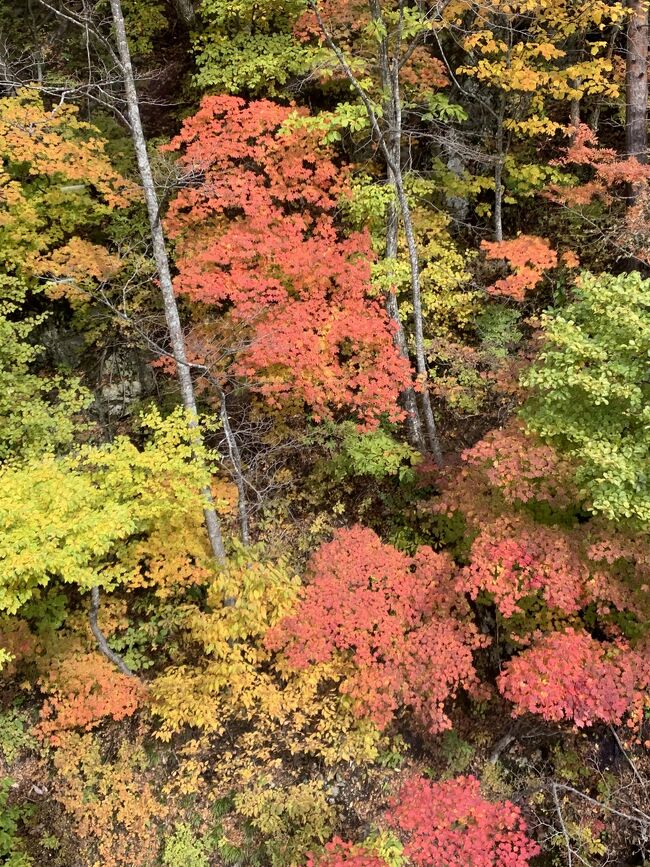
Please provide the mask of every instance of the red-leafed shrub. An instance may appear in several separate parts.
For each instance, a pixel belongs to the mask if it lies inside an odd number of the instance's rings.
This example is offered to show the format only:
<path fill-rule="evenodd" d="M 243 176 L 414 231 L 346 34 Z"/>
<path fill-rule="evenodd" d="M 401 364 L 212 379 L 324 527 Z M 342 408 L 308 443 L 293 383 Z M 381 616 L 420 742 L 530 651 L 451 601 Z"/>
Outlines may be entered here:
<path fill-rule="evenodd" d="M 422 778 L 413 778 L 404 785 L 396 802 L 389 811 L 388 819 L 405 837 L 404 853 L 415 867 L 525 867 L 540 850 L 538 845 L 527 836 L 525 822 L 518 807 L 507 801 L 493 804 L 482 796 L 478 779 L 468 776 L 438 783 L 434 783 Z"/>
<path fill-rule="evenodd" d="M 471 547 L 471 563 L 461 571 L 457 589 L 467 592 L 475 599 L 481 591 L 489 593 L 503 616 L 507 618 L 520 611 L 518 603 L 526 597 L 539 594 L 548 607 L 556 609 L 565 614 L 577 613 L 589 599 L 589 569 L 576 548 L 573 537 L 555 528 L 536 525 L 517 518 L 502 518 L 484 527 Z"/>
<path fill-rule="evenodd" d="M 180 153 L 179 161 L 198 181 L 182 190 L 170 206 L 167 225 L 179 252 L 176 289 L 195 300 L 220 307 L 229 317 L 239 350 L 234 368 L 273 404 L 289 397 L 304 399 L 318 419 L 328 417 L 341 408 L 351 410 L 370 426 L 382 412 L 395 420 L 403 417 L 396 398 L 410 379 L 409 365 L 394 348 L 390 321 L 371 287 L 372 244 L 367 233 L 342 234 L 334 219 L 344 176 L 327 149 L 318 144 L 318 135 L 299 127 L 288 134 L 279 132 L 293 110 L 265 100 L 248 103 L 231 96 L 205 97 L 197 114 L 185 121 L 181 132 L 166 149 Z"/>
<path fill-rule="evenodd" d="M 514 717 L 527 712 L 539 714 L 549 721 L 570 720 L 578 727 L 585 727 L 601 721 L 618 725 L 634 703 L 639 675 L 638 657 L 625 646 L 598 642 L 585 632 L 570 629 L 548 635 L 510 661 L 498 679 L 498 686 L 502 694 L 514 704 Z"/>
<path fill-rule="evenodd" d="M 296 614 L 284 619 L 266 640 L 273 649 L 284 648 L 290 664 L 300 669 L 342 654 L 353 663 L 353 671 L 340 688 L 354 698 L 360 715 L 369 715 L 380 728 L 386 725 L 401 706 L 410 707 L 432 733 L 451 727 L 444 705 L 462 688 L 470 690 L 478 687 L 471 653 L 486 642 L 468 619 L 465 599 L 454 591 L 454 566 L 449 557 L 423 547 L 414 559 L 383 543 L 372 530 L 357 526 L 337 531 L 332 541 L 322 546 L 312 558 L 309 568 L 310 583 L 304 588 Z"/>
<path fill-rule="evenodd" d="M 601 627 L 612 637 L 620 634 L 616 612 L 626 612 L 642 622 L 647 619 L 648 587 L 650 583 L 650 550 L 646 540 L 596 518 L 587 521 L 580 517 L 580 499 L 574 483 L 572 465 L 533 436 L 527 436 L 519 422 L 510 422 L 506 427 L 494 431 L 463 453 L 461 466 L 448 471 L 442 479 L 442 495 L 431 505 L 437 513 L 448 516 L 460 512 L 466 521 L 472 542 L 467 564 L 459 573 L 456 589 L 484 602 L 486 593 L 504 618 L 538 611 L 540 618 L 518 623 L 518 632 L 527 625 L 528 631 L 577 614 L 594 605 Z"/>
<path fill-rule="evenodd" d="M 618 203 L 620 220 L 611 227 L 609 237 L 615 250 L 624 249 L 632 256 L 647 264 L 650 232 L 648 217 L 650 198 L 650 166 L 635 157 L 619 154 L 613 149 L 599 146 L 597 134 L 585 124 L 580 124 L 574 133 L 572 142 L 555 164 L 570 167 L 571 171 L 586 177 L 584 181 L 572 186 L 550 184 L 545 194 L 554 201 L 574 208 L 586 205 L 597 199 L 615 212 Z M 634 202 L 630 201 L 629 194 L 631 188 L 634 192 Z"/>
<path fill-rule="evenodd" d="M 381 858 L 354 844 L 343 841 L 339 838 L 335 838 L 325 846 L 325 853 L 319 857 L 308 855 L 306 867 L 343 867 L 344 864 L 348 867 L 386 867 L 386 862 Z"/>
<path fill-rule="evenodd" d="M 637 185 L 645 185 L 650 179 L 650 167 L 640 162 L 636 157 L 622 156 L 613 149 L 600 146 L 595 132 L 587 124 L 580 124 L 574 133 L 571 145 L 565 150 L 561 158 L 554 161 L 555 165 L 572 167 L 581 166 L 592 170 L 592 179 L 577 186 L 567 186 L 549 185 L 548 195 L 555 200 L 575 206 L 587 204 L 597 197 L 609 205 L 614 199 L 613 188 L 626 184 Z"/>
<path fill-rule="evenodd" d="M 80 729 L 89 732 L 108 717 L 118 721 L 134 714 L 144 697 L 144 687 L 137 678 L 124 676 L 108 660 L 94 652 L 74 655 L 52 663 L 46 676 L 42 681 L 42 689 L 49 694 L 41 709 L 41 720 L 36 728 L 38 734 L 56 744 L 60 733 L 67 730 Z"/>
<path fill-rule="evenodd" d="M 526 434 L 520 421 L 514 420 L 504 427 L 490 432 L 472 447 L 463 452 L 461 466 L 450 469 L 442 479 L 443 494 L 434 504 L 435 511 L 446 515 L 460 510 L 470 524 L 480 527 L 487 521 L 513 511 L 511 507 L 534 502 L 542 503 L 551 508 L 561 510 L 579 501 L 573 478 L 573 467 L 551 447 L 542 443 L 534 436 Z"/>

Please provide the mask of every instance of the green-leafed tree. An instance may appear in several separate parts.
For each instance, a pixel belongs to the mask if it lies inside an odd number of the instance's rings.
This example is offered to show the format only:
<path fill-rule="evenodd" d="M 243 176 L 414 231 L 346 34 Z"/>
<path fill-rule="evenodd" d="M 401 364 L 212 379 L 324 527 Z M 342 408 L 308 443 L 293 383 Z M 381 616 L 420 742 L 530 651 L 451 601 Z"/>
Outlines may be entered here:
<path fill-rule="evenodd" d="M 530 427 L 576 461 L 579 466 L 577 479 L 593 510 L 619 521 L 633 519 L 647 525 L 650 520 L 650 282 L 633 273 L 616 276 L 605 274 L 596 276 L 586 273 L 579 280 L 572 302 L 565 307 L 547 312 L 543 319 L 544 345 L 536 363 L 523 380 L 533 392 L 524 409 L 524 415 Z"/>
<path fill-rule="evenodd" d="M 243 93 L 259 95 L 274 95 L 281 91 L 291 78 L 306 70 L 311 52 L 293 36 L 292 26 L 307 6 L 306 0 L 214 0 L 203 0 L 199 12 L 201 24 L 194 44 L 198 69 L 196 83 L 202 89 L 212 89 L 222 93 Z"/>

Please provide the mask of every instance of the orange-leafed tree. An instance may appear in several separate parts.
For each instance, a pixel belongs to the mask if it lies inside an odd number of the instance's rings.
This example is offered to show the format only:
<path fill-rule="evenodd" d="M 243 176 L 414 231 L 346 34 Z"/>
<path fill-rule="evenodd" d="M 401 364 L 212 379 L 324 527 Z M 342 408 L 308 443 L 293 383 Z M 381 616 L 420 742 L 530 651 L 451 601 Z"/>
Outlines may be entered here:
<path fill-rule="evenodd" d="M 292 111 L 267 100 L 247 104 L 235 97 L 206 97 L 196 115 L 185 121 L 181 132 L 166 149 L 179 153 L 180 165 L 199 182 L 188 184 L 178 195 L 169 209 L 167 226 L 176 243 L 178 258 L 177 291 L 205 304 L 218 306 L 234 329 L 244 329 L 244 347 L 236 354 L 235 371 L 276 405 L 288 396 L 302 398 L 318 420 L 341 410 L 354 413 L 361 422 L 372 425 L 382 413 L 396 421 L 402 414 L 397 405 L 398 392 L 409 382 L 409 366 L 393 347 L 391 325 L 379 302 L 371 295 L 370 276 L 372 249 L 366 233 L 344 233 L 335 220 L 337 199 L 346 178 L 328 150 L 318 145 L 317 135 L 302 128 L 283 135 L 281 128 Z"/>

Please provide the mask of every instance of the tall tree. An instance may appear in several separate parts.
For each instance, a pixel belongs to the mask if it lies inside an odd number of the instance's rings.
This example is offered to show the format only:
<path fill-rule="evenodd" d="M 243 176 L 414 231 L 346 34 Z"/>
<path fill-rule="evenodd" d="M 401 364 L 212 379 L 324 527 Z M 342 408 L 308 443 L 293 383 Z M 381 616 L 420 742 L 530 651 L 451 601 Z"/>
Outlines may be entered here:
<path fill-rule="evenodd" d="M 120 0 L 111 0 L 111 8 L 115 32 L 116 46 L 123 78 L 131 133 L 148 213 L 154 257 L 164 306 L 165 316 L 177 372 L 183 405 L 188 415 L 195 447 L 195 460 L 202 461 L 202 436 L 199 428 L 196 401 L 190 366 L 188 361 L 183 331 L 173 288 L 166 243 L 160 219 L 160 206 L 155 186 L 140 114 L 139 104 L 122 8 Z M 202 492 L 205 500 L 204 517 L 207 531 L 215 558 L 219 562 L 225 561 L 225 551 L 221 528 L 210 487 L 206 482 Z"/>
<path fill-rule="evenodd" d="M 337 166 L 327 148 L 320 146 L 314 133 L 302 127 L 282 135 L 281 128 L 292 111 L 269 101 L 245 102 L 237 97 L 205 97 L 197 114 L 185 121 L 180 134 L 165 148 L 180 153 L 179 164 L 198 181 L 185 186 L 170 204 L 166 227 L 176 244 L 178 275 L 175 287 L 197 302 L 220 305 L 219 336 L 204 335 L 202 357 L 213 355 L 215 341 L 232 348 L 217 353 L 215 374 L 243 378 L 274 407 L 281 401 L 304 401 L 317 421 L 350 410 L 361 423 L 374 426 L 382 415 L 396 421 L 404 415 L 397 406 L 399 391 L 411 382 L 409 366 L 393 346 L 391 328 L 384 310 L 372 295 L 371 272 L 372 250 L 367 232 L 344 233 L 336 218 L 337 198 L 345 181 L 345 168 Z"/>
<path fill-rule="evenodd" d="M 422 387 L 421 398 L 422 420 L 428 446 L 437 464 L 443 464 L 443 456 L 428 387 L 429 377 L 425 346 L 421 290 L 420 265 L 411 209 L 405 183 L 401 154 L 403 141 L 400 73 L 412 58 L 430 24 L 425 11 L 415 13 L 416 22 L 404 3 L 400 2 L 398 11 L 386 17 L 378 0 L 369 0 L 367 9 L 360 9 L 363 18 L 369 16 L 379 38 L 378 64 L 383 94 L 383 105 L 378 103 L 365 84 L 354 71 L 354 61 L 350 61 L 323 16 L 322 4 L 314 0 L 309 0 L 309 5 L 314 15 L 323 40 L 332 53 L 366 111 L 373 135 L 386 165 L 388 180 L 395 192 L 396 208 L 400 215 L 406 241 L 411 279 L 411 292 L 416 370 Z M 389 207 L 386 256 L 393 259 L 395 224 L 393 210 Z M 396 308 L 389 295 L 388 310 L 397 323 L 397 333 L 399 337 L 401 325 Z M 407 406 L 413 414 L 413 398 L 407 394 Z M 413 433 L 418 436 L 417 422 L 413 421 Z"/>

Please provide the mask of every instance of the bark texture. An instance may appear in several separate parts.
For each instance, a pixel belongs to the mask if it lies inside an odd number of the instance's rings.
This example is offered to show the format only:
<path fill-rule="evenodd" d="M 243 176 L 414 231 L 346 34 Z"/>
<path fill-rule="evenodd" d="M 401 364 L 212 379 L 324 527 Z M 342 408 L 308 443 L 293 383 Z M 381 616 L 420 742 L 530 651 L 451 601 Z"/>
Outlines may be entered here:
<path fill-rule="evenodd" d="M 626 151 L 629 156 L 635 157 L 641 162 L 647 162 L 647 118 L 648 96 L 648 0 L 630 0 L 630 17 L 628 21 L 626 71 Z"/>
<path fill-rule="evenodd" d="M 98 620 L 100 601 L 100 595 L 98 586 L 91 589 L 91 604 L 89 612 L 89 622 L 91 630 L 96 640 L 101 653 L 123 673 L 128 676 L 135 676 L 129 668 L 121 656 L 111 649 L 99 625 Z"/>
<path fill-rule="evenodd" d="M 191 0 L 173 0 L 173 5 L 180 20 L 187 28 L 193 27 L 196 22 L 196 14 L 193 1 Z"/>

